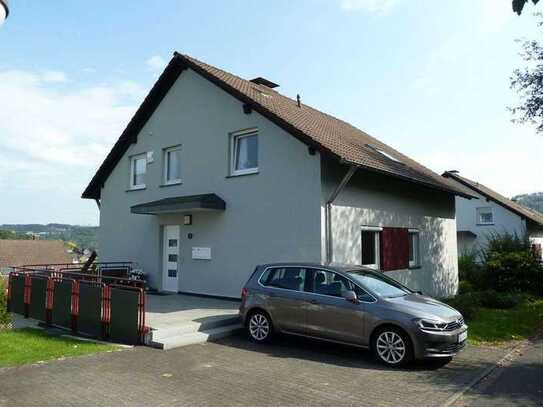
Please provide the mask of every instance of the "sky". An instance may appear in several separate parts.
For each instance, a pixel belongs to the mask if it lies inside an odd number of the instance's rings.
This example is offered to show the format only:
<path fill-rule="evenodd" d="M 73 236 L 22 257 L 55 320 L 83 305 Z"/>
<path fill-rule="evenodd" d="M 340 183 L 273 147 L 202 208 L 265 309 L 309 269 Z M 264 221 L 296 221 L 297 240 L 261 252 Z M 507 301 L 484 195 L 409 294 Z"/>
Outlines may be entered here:
<path fill-rule="evenodd" d="M 509 197 L 517 194 L 543 191 L 543 135 L 537 135 L 532 127 L 513 124 L 507 108 L 520 101 L 508 85 L 513 69 L 523 66 L 518 38 L 542 39 L 533 12 L 543 11 L 543 5 L 527 5 L 521 17 L 511 12 L 511 0 L 296 0 L 253 1 L 95 0 L 58 0 L 52 1 L 12 0 L 10 17 L 0 29 L 0 223 L 62 223 L 98 225 L 99 213 L 95 202 L 79 197 L 175 50 L 192 56 L 248 79 L 261 75 L 281 85 L 278 90 L 291 98 L 300 93 L 303 102 L 351 123 L 439 173 L 453 168 Z"/>

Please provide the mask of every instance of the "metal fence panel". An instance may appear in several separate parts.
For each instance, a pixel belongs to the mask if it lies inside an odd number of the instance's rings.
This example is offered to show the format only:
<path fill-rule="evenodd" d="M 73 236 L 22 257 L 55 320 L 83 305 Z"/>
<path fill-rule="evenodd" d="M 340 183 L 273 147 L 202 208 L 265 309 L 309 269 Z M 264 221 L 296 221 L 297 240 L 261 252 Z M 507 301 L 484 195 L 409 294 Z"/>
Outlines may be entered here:
<path fill-rule="evenodd" d="M 71 328 L 71 313 L 72 291 L 73 282 L 69 280 L 64 280 L 60 281 L 55 281 L 54 285 L 53 296 L 52 323 L 55 325 L 67 328 Z"/>
<path fill-rule="evenodd" d="M 29 310 L 29 316 L 37 320 L 45 322 L 46 318 L 46 292 L 48 280 L 44 278 L 39 278 L 33 277 L 31 280 L 31 294 Z"/>
<path fill-rule="evenodd" d="M 25 275 L 12 275 L 11 278 L 10 294 L 9 311 L 17 314 L 24 315 L 25 313 L 24 295 L 25 287 Z"/>
<path fill-rule="evenodd" d="M 82 333 L 96 337 L 101 336 L 102 330 L 101 306 L 102 304 L 102 287 L 81 283 L 79 289 L 79 313 L 77 321 L 77 330 Z"/>
<path fill-rule="evenodd" d="M 110 338 L 115 341 L 133 344 L 137 344 L 139 341 L 138 314 L 139 292 L 130 290 L 124 290 L 120 288 L 112 288 L 111 293 L 111 307 L 110 330 Z"/>

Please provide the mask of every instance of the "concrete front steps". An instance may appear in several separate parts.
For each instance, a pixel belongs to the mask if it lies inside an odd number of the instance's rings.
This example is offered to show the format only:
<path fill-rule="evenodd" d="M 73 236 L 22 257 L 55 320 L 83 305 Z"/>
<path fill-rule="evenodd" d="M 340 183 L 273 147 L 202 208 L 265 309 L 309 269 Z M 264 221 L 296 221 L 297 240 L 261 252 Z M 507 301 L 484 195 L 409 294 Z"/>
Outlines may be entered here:
<path fill-rule="evenodd" d="M 146 345 L 156 348 L 166 350 L 189 345 L 202 343 L 213 340 L 229 336 L 243 329 L 238 316 L 227 315 L 204 318 L 202 322 L 190 321 L 173 322 L 165 326 L 161 326 L 156 328 L 152 328 L 145 341 Z"/>

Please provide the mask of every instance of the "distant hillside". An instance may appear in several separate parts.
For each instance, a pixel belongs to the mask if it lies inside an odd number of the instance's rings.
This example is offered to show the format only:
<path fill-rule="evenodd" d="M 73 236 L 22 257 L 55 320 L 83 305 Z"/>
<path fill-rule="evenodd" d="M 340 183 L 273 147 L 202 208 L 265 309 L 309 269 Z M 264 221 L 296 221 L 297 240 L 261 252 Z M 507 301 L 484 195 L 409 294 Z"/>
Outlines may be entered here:
<path fill-rule="evenodd" d="M 538 211 L 543 213 L 543 192 L 537 192 L 535 193 L 518 195 L 513 197 L 512 200 L 517 202 L 527 207 Z"/>
<path fill-rule="evenodd" d="M 97 233 L 98 227 L 82 226 L 63 224 L 49 224 L 45 225 L 39 224 L 4 224 L 0 226 L 0 238 L 14 238 L 21 239 L 32 238 L 32 235 L 36 235 L 41 239 L 52 240 L 74 241 L 80 249 L 97 249 Z"/>

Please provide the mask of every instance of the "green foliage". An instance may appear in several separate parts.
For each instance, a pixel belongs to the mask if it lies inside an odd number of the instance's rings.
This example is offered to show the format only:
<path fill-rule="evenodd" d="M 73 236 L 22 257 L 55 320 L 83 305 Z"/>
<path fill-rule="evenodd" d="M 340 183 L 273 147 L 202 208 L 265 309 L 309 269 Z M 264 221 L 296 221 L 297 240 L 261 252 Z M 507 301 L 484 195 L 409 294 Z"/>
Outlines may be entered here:
<path fill-rule="evenodd" d="M 478 311 L 476 316 L 469 321 L 469 338 L 471 343 L 497 343 L 505 341 L 524 339 L 529 337 L 534 334 L 543 320 L 543 300 L 526 299 L 514 308 L 506 309 L 498 309 L 482 308 Z"/>
<path fill-rule="evenodd" d="M 89 341 L 81 341 L 48 333 L 46 331 L 30 328 L 12 330 L 0 333 L 0 363 L 0 367 L 11 366 L 64 357 L 76 356 L 105 351 L 111 351 L 118 348 L 113 345 L 100 344 Z"/>
<path fill-rule="evenodd" d="M 503 292 L 518 292 L 533 293 L 539 295 L 543 295 L 543 269 L 530 251 L 516 251 L 514 252 L 492 252 L 488 254 L 485 267 L 489 283 L 495 290 Z"/>
<path fill-rule="evenodd" d="M 0 276 L 0 330 L 11 322 L 11 314 L 7 310 L 7 279 Z"/>
<path fill-rule="evenodd" d="M 484 258 L 487 258 L 494 253 L 528 252 L 531 252 L 531 245 L 528 237 L 525 233 L 522 237 L 515 233 L 503 232 L 494 232 L 487 235 L 487 243 L 485 249 L 482 253 Z"/>
<path fill-rule="evenodd" d="M 512 0 L 512 5 L 513 11 L 519 15 L 521 15 L 522 12 L 525 5 L 525 4 L 529 2 L 529 0 Z M 532 0 L 532 3 L 535 5 L 540 1 L 538 0 Z"/>
<path fill-rule="evenodd" d="M 97 227 L 87 226 L 82 226 L 63 224 L 49 224 L 45 225 L 37 224 L 11 224 L 9 225 L 0 225 L 0 239 L 30 239 L 31 237 L 28 232 L 39 234 L 40 239 L 51 240 L 62 240 L 66 242 L 73 242 L 81 250 L 85 249 L 97 250 Z"/>
<path fill-rule="evenodd" d="M 486 279 L 485 271 L 482 265 L 477 259 L 482 256 L 479 252 L 474 250 L 474 251 L 464 253 L 460 255 L 458 260 L 459 278 L 461 284 L 469 283 L 476 290 L 486 289 L 488 285 Z"/>
<path fill-rule="evenodd" d="M 470 281 L 464 280 L 460 280 L 459 282 L 458 293 L 460 294 L 464 294 L 470 292 L 474 290 L 474 287 Z"/>
<path fill-rule="evenodd" d="M 465 319 L 469 321 L 474 318 L 477 314 L 480 308 L 481 304 L 478 292 L 468 292 L 466 293 L 457 295 L 456 297 L 444 300 L 447 304 L 459 311 Z"/>
<path fill-rule="evenodd" d="M 486 308 L 503 309 L 507 309 L 512 308 L 518 305 L 525 297 L 521 294 L 515 293 L 499 292 L 492 290 L 488 290 L 477 293 L 479 298 L 479 302 L 481 306 Z"/>

